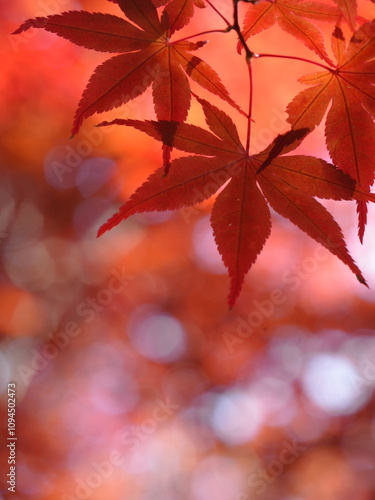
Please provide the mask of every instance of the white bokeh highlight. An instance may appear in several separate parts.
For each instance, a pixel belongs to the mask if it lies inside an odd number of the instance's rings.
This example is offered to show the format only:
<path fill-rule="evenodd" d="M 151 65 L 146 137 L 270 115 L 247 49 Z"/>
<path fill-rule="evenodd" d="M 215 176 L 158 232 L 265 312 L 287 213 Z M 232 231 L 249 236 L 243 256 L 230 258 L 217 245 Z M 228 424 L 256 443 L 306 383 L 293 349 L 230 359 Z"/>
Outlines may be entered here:
<path fill-rule="evenodd" d="M 302 383 L 305 393 L 310 400 L 327 413 L 334 415 L 342 415 L 354 413 L 364 404 L 367 398 L 367 394 L 363 391 L 358 390 L 357 382 L 360 378 L 360 374 L 351 362 L 341 355 L 323 353 L 313 356 L 307 363 L 302 378 Z"/>

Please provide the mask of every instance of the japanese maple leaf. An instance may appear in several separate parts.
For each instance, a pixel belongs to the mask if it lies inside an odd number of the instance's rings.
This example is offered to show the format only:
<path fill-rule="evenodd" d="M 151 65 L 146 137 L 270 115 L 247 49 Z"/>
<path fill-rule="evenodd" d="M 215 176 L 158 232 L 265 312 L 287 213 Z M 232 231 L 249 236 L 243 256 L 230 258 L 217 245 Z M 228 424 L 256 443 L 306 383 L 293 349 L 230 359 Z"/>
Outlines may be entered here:
<path fill-rule="evenodd" d="M 355 29 L 356 24 L 357 6 L 357 1 L 355 0 L 334 0 L 335 2 L 338 6 L 347 22 L 352 30 L 353 32 Z"/>
<path fill-rule="evenodd" d="M 270 234 L 271 220 L 269 205 L 283 216 L 287 218 L 348 265 L 362 283 L 366 283 L 360 271 L 348 253 L 341 230 L 331 215 L 314 197 L 337 199 L 370 199 L 370 195 L 356 190 L 354 181 L 344 173 L 323 160 L 305 156 L 279 156 L 293 150 L 307 133 L 307 129 L 293 130 L 276 138 L 268 148 L 261 153 L 251 156 L 241 143 L 236 127 L 229 116 L 206 101 L 200 99 L 210 131 L 185 123 L 173 124 L 173 147 L 195 155 L 174 159 L 169 174 L 165 177 L 163 168 L 158 169 L 98 231 L 99 236 L 133 214 L 141 212 L 173 210 L 203 202 L 229 181 L 217 197 L 212 210 L 211 222 L 216 242 L 224 263 L 229 272 L 231 283 L 228 301 L 232 308 L 240 292 L 245 276 L 261 251 Z M 134 127 L 163 142 L 169 139 L 171 123 L 164 121 L 117 120 L 104 122 L 100 125 L 121 124 Z"/>
<path fill-rule="evenodd" d="M 288 119 L 293 128 L 308 127 L 311 131 L 321 122 L 331 102 L 331 106 L 326 117 L 325 130 L 327 147 L 333 163 L 352 177 L 363 189 L 369 189 L 374 180 L 375 136 L 375 21 L 362 25 L 353 35 L 347 48 L 342 30 L 336 26 L 332 38 L 332 47 L 338 63 L 335 68 L 305 76 L 299 79 L 302 83 L 314 86 L 300 92 L 287 107 Z M 359 215 L 359 236 L 362 242 L 366 223 L 367 210 L 366 203 L 359 201 L 357 208 Z"/>
<path fill-rule="evenodd" d="M 175 31 L 180 29 L 186 25 L 187 25 L 194 13 L 194 7 L 204 8 L 205 6 L 203 0 L 170 0 L 172 1 L 164 0 L 153 0 L 154 4 L 157 6 L 168 4 L 164 12 L 168 17 L 170 21 L 170 30 L 171 34 Z"/>
<path fill-rule="evenodd" d="M 191 95 L 188 77 L 240 110 L 236 103 L 232 100 L 216 72 L 206 63 L 191 52 L 202 46 L 206 42 L 170 41 L 170 34 L 187 24 L 193 12 L 194 5 L 202 6 L 201 0 L 171 0 L 163 11 L 160 20 L 154 3 L 150 0 L 110 0 L 119 6 L 129 21 L 113 15 L 80 11 L 71 11 L 60 14 L 34 18 L 24 22 L 13 34 L 18 34 L 32 27 L 45 29 L 84 47 L 98 51 L 120 53 L 98 66 L 91 77 L 79 103 L 75 116 L 72 131 L 73 135 L 77 133 L 84 119 L 96 113 L 107 111 L 124 104 L 142 94 L 152 84 L 155 111 L 159 120 L 185 121 L 190 105 Z M 155 1 L 159 5 L 167 2 Z"/>
<path fill-rule="evenodd" d="M 312 23 L 307 19 L 336 22 L 340 16 L 340 12 L 337 8 L 316 2 L 312 2 L 303 0 L 263 0 L 256 4 L 249 6 L 245 16 L 243 30 L 243 35 L 246 41 L 251 36 L 271 27 L 277 22 L 282 29 L 303 43 L 312 50 L 324 60 L 331 64 L 333 63 L 328 56 L 324 44 L 324 38 L 320 30 Z"/>
<path fill-rule="evenodd" d="M 169 21 L 170 30 L 171 34 L 175 31 L 180 29 L 186 25 L 187 25 L 194 13 L 194 7 L 204 8 L 205 6 L 203 0 L 151 0 L 156 7 L 160 7 L 168 4 L 168 5 L 164 12 L 164 15 L 168 15 Z M 119 3 L 118 0 L 109 0 L 115 3 Z"/>

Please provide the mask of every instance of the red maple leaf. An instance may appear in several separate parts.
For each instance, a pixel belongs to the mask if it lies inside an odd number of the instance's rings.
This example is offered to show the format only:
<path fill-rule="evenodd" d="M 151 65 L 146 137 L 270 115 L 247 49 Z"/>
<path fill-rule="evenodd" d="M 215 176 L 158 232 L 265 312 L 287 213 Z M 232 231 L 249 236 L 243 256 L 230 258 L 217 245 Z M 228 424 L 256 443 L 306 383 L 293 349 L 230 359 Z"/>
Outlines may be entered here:
<path fill-rule="evenodd" d="M 279 156 L 293 150 L 309 131 L 305 129 L 293 130 L 277 137 L 269 147 L 261 153 L 251 156 L 240 140 L 235 125 L 229 116 L 206 101 L 200 99 L 211 132 L 190 124 L 163 121 L 115 120 L 100 125 L 120 124 L 134 127 L 163 142 L 168 141 L 168 137 L 173 136 L 173 147 L 197 155 L 174 159 L 169 175 L 165 177 L 163 168 L 158 169 L 100 229 L 98 235 L 102 234 L 135 213 L 178 209 L 204 201 L 229 181 L 217 197 L 212 210 L 211 222 L 217 246 L 230 275 L 231 284 L 228 302 L 232 308 L 240 292 L 245 276 L 261 251 L 270 234 L 271 220 L 269 206 L 288 219 L 339 258 L 350 268 L 361 282 L 365 284 L 363 276 L 349 254 L 340 228 L 330 214 L 315 198 L 375 200 L 374 196 L 357 189 L 354 180 L 337 168 L 321 159 L 305 156 Z"/>
<path fill-rule="evenodd" d="M 81 11 L 72 11 L 45 17 L 38 17 L 25 21 L 13 34 L 18 34 L 32 27 L 45 29 L 84 47 L 98 51 L 120 53 L 98 66 L 91 77 L 78 106 L 72 130 L 73 135 L 77 133 L 84 119 L 96 113 L 107 111 L 126 103 L 140 95 L 151 85 L 157 119 L 181 122 L 185 120 L 190 106 L 191 94 L 188 77 L 209 91 L 223 99 L 242 112 L 232 99 L 215 71 L 201 59 L 190 53 L 201 47 L 206 42 L 170 41 L 171 34 L 188 23 L 196 6 L 202 7 L 202 0 L 173 0 L 168 3 L 163 11 L 160 20 L 155 5 L 164 5 L 166 1 L 136 0 L 109 0 L 118 5 L 131 23 L 114 15 Z"/>
<path fill-rule="evenodd" d="M 345 19 L 349 25 L 352 31 L 356 30 L 355 29 L 356 24 L 357 6 L 357 1 L 355 0 L 334 0 L 336 4 L 337 4 Z"/>
<path fill-rule="evenodd" d="M 362 188 L 367 189 L 374 183 L 375 136 L 375 20 L 362 25 L 353 35 L 347 48 L 342 30 L 336 26 L 332 38 L 332 46 L 337 62 L 337 67 L 302 77 L 298 81 L 313 86 L 299 93 L 287 107 L 288 119 L 293 128 L 308 127 L 311 131 L 321 122 L 330 103 L 332 103 L 327 115 L 325 129 L 327 146 L 333 163 L 352 177 Z M 367 210 L 366 204 L 361 200 L 358 204 L 359 220 L 359 235 L 362 242 L 365 227 Z"/>
<path fill-rule="evenodd" d="M 189 23 L 190 20 L 194 13 L 194 7 L 204 8 L 205 6 L 203 0 L 152 0 L 153 4 L 157 7 L 168 5 L 164 12 L 164 15 L 167 15 L 169 19 L 170 32 L 172 33 L 175 31 L 180 29 Z M 110 0 L 111 2 L 119 4 L 119 1 L 117 0 Z"/>
<path fill-rule="evenodd" d="M 312 2 L 303 0 L 278 0 L 268 1 L 266 0 L 249 6 L 245 16 L 243 30 L 243 35 L 246 41 L 250 37 L 266 29 L 270 28 L 277 22 L 282 29 L 303 43 L 312 50 L 324 60 L 331 64 L 333 63 L 328 56 L 324 44 L 324 38 L 321 32 L 309 19 L 324 21 L 337 22 L 340 16 L 340 12 L 337 8 L 316 2 Z"/>

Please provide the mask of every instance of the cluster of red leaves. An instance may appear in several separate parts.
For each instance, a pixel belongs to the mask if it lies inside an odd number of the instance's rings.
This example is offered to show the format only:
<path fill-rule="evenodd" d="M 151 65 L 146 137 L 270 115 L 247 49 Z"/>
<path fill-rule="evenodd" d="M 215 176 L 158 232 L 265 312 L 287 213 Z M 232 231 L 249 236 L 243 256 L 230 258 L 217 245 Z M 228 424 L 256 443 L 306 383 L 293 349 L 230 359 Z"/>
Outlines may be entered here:
<path fill-rule="evenodd" d="M 75 11 L 27 20 L 15 33 L 20 33 L 32 27 L 43 28 L 84 47 L 99 51 L 119 53 L 99 66 L 92 75 L 76 111 L 72 133 L 76 134 L 85 118 L 121 105 L 138 96 L 151 85 L 157 121 L 118 120 L 100 125 L 118 124 L 135 127 L 163 143 L 163 165 L 131 197 L 111 219 L 100 228 L 99 235 L 136 212 L 171 210 L 201 202 L 226 185 L 217 197 L 212 212 L 211 221 L 216 242 L 231 279 L 229 302 L 231 307 L 239 295 L 245 275 L 257 258 L 270 234 L 271 220 L 269 206 L 288 219 L 344 262 L 362 283 L 366 283 L 360 271 L 348 253 L 340 227 L 315 197 L 338 200 L 356 200 L 359 217 L 359 235 L 362 241 L 366 220 L 366 203 L 375 199 L 369 190 L 374 178 L 375 136 L 375 21 L 367 21 L 358 17 L 356 0 L 335 0 L 332 5 L 302 0 L 262 0 L 249 6 L 244 21 L 239 48 L 253 35 L 277 23 L 322 59 L 324 71 L 302 77 L 300 81 L 312 86 L 298 94 L 286 108 L 291 130 L 279 136 L 262 152 L 255 155 L 249 155 L 250 136 L 245 147 L 240 141 L 236 126 L 228 115 L 205 100 L 196 97 L 203 109 L 210 131 L 185 123 L 192 95 L 189 78 L 242 112 L 225 88 L 216 72 L 194 53 L 206 42 L 170 39 L 175 32 L 188 25 L 197 7 L 213 6 L 208 0 L 108 0 L 119 5 L 128 20 L 113 15 Z M 296 148 L 322 120 L 329 106 L 326 122 L 326 142 L 333 164 L 310 156 L 283 156 Z M 325 48 L 323 36 L 315 24 L 316 20 L 333 23 L 332 47 L 337 63 L 331 61 Z M 172 147 L 193 154 L 169 162 Z M 341 25 L 344 20 L 353 32 L 347 46 Z M 233 5 L 236 19 L 238 0 L 234 0 Z M 234 23 L 225 30 L 236 29 Z"/>

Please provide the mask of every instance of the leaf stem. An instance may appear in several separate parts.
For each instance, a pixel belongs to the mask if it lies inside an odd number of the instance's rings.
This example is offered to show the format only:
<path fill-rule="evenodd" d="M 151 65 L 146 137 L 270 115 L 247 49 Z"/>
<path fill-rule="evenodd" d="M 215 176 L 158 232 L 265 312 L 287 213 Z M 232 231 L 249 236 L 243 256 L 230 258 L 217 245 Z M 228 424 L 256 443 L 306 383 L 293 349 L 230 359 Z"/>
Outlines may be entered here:
<path fill-rule="evenodd" d="M 233 25 L 229 28 L 235 30 L 238 36 L 239 40 L 245 51 L 247 61 L 250 61 L 254 54 L 249 48 L 243 35 L 240 28 L 238 16 L 238 4 L 240 0 L 233 0 L 234 12 L 234 18 Z"/>
<path fill-rule="evenodd" d="M 206 2 L 223 20 L 227 25 L 229 27 L 231 27 L 231 25 L 230 23 L 221 13 L 211 2 L 210 0 L 206 0 Z"/>
<path fill-rule="evenodd" d="M 253 97 L 253 81 L 252 68 L 251 59 L 247 59 L 247 63 L 249 76 L 249 106 L 248 110 L 247 127 L 246 147 L 246 151 L 248 155 L 249 153 L 250 146 L 251 130 L 252 117 Z"/>
<path fill-rule="evenodd" d="M 200 36 L 212 33 L 227 33 L 228 31 L 228 29 L 217 29 L 215 30 L 209 30 L 205 31 L 192 35 L 185 37 L 176 41 L 173 41 L 173 43 L 177 43 L 185 41 L 191 39 L 191 38 Z"/>
<path fill-rule="evenodd" d="M 296 56 L 279 55 L 275 54 L 264 54 L 260 53 L 262 54 L 255 54 L 254 57 L 258 59 L 262 57 L 269 57 L 282 58 L 296 60 L 316 65 L 322 68 L 331 72 L 335 70 L 335 68 L 330 67 L 318 62 L 313 61 L 308 59 Z"/>
<path fill-rule="evenodd" d="M 249 103 L 247 119 L 246 149 L 247 154 L 249 154 L 251 135 L 252 112 L 253 104 L 253 83 L 252 66 L 251 61 L 254 56 L 257 56 L 250 49 L 247 44 L 245 39 L 241 31 L 239 23 L 238 8 L 238 4 L 240 0 L 233 0 L 233 25 L 229 28 L 236 32 L 238 36 L 240 42 L 245 51 L 249 77 Z M 247 3 L 253 3 L 252 1 Z"/>

